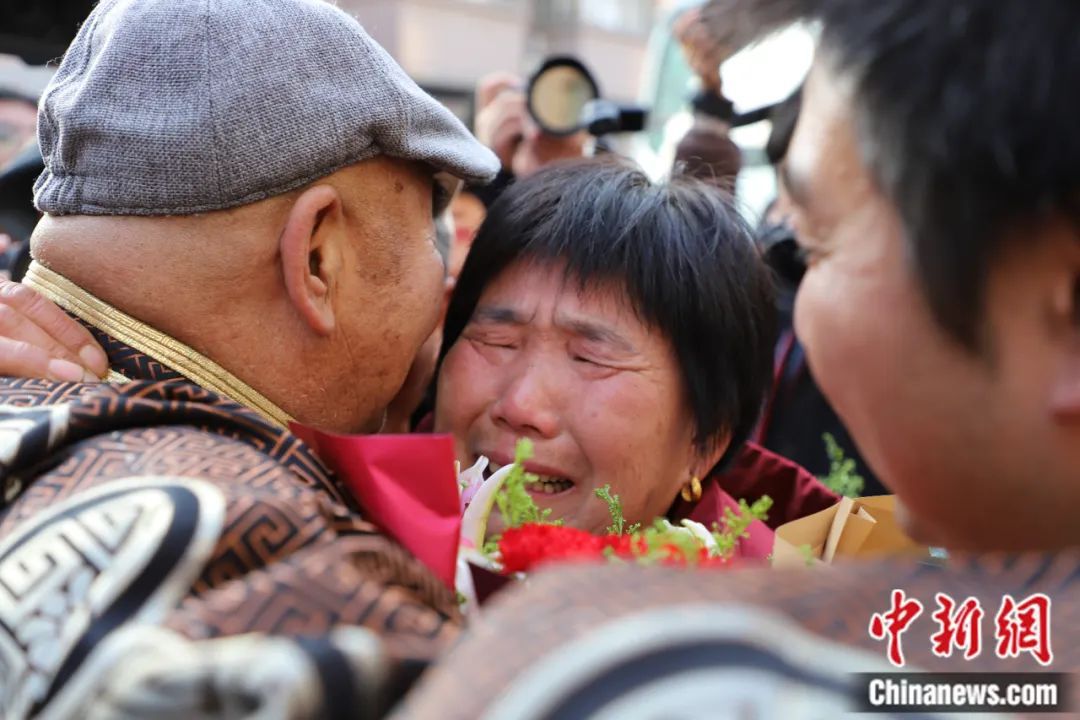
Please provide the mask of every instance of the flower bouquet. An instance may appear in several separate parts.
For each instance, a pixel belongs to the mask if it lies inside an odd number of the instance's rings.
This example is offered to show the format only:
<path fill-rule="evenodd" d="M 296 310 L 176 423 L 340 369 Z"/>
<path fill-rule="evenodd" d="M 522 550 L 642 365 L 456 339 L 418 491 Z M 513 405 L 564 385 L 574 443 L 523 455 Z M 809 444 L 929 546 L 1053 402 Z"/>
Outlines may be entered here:
<path fill-rule="evenodd" d="M 751 505 L 741 501 L 737 510 L 726 510 L 721 526 L 710 528 L 686 519 L 676 526 L 662 518 L 643 528 L 625 523 L 619 497 L 606 486 L 596 493 L 608 506 L 612 524 L 599 536 L 564 525 L 536 506 L 527 489 L 537 478 L 526 472 L 523 464 L 532 454 L 532 444 L 526 439 L 517 444 L 514 464 L 493 469 L 486 457 L 464 471 L 453 460 L 453 442 L 448 435 L 352 436 L 325 432 L 294 423 L 290 428 L 333 469 L 342 485 L 364 510 L 365 516 L 429 567 L 449 588 L 457 588 L 466 611 L 499 587 L 546 564 L 561 562 L 622 562 L 714 568 L 728 566 L 739 541 L 755 519 L 763 519 L 772 501 L 765 497 Z M 497 536 L 487 537 L 488 518 L 497 508 L 506 529 Z"/>
<path fill-rule="evenodd" d="M 602 535 L 567 526 L 550 518 L 550 510 L 540 510 L 526 489 L 536 478 L 524 470 L 524 462 L 531 456 L 532 444 L 525 438 L 517 444 L 514 463 L 496 470 L 484 479 L 490 464 L 486 458 L 480 458 L 475 465 L 459 473 L 463 516 L 458 575 L 458 589 L 467 604 L 476 600 L 476 569 L 509 577 L 519 577 L 544 565 L 560 562 L 631 562 L 643 565 L 664 565 L 701 568 L 728 568 L 738 542 L 753 521 L 764 520 L 772 501 L 766 496 L 752 504 L 740 500 L 739 511 L 727 510 L 723 522 L 710 528 L 685 518 L 678 526 L 661 517 L 646 527 L 626 524 L 619 497 L 607 485 L 595 492 L 608 506 L 611 523 Z M 495 508 L 501 513 L 506 530 L 494 537 L 486 537 L 488 519 Z"/>

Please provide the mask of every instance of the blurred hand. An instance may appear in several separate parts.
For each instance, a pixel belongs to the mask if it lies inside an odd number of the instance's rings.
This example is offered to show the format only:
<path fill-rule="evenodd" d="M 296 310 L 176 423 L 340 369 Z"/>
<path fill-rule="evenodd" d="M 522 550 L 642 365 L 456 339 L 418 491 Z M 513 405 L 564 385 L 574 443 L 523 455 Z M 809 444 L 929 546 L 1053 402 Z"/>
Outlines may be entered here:
<path fill-rule="evenodd" d="M 475 101 L 476 111 L 479 112 L 490 105 L 504 90 L 513 89 L 523 92 L 525 85 L 523 80 L 515 74 L 507 72 L 494 72 L 483 77 L 478 81 L 475 91 Z"/>
<path fill-rule="evenodd" d="M 688 64 L 694 73 L 699 76 L 705 89 L 715 91 L 720 91 L 720 82 L 719 66 L 734 53 L 733 49 L 720 40 L 710 27 L 700 8 L 693 8 L 680 15 L 673 26 L 673 35 L 681 45 Z"/>
<path fill-rule="evenodd" d="M 26 286 L 3 279 L 0 283 L 0 375 L 29 378 L 44 378 L 58 381 L 81 382 L 99 382 L 108 371 L 108 361 L 104 352 L 87 330 L 53 303 Z"/>
<path fill-rule="evenodd" d="M 523 139 L 528 118 L 525 96 L 523 90 L 524 84 L 520 77 L 504 73 L 497 73 L 481 79 L 477 86 L 475 132 L 477 139 L 496 154 L 505 169 L 511 169 L 514 154 Z"/>

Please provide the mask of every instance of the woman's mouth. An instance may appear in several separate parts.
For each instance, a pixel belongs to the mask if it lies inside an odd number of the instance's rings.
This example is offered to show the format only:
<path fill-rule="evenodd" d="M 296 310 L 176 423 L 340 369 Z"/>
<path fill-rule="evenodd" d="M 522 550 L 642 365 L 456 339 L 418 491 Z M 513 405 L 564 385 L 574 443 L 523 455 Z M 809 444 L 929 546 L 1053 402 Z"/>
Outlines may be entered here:
<path fill-rule="evenodd" d="M 544 474 L 529 470 L 528 462 L 525 467 L 526 472 L 535 478 L 526 482 L 526 488 L 532 495 L 557 495 L 568 491 L 574 488 L 575 483 L 567 477 Z M 491 460 L 484 472 L 485 480 L 504 466 Z"/>
<path fill-rule="evenodd" d="M 527 483 L 526 487 L 531 492 L 535 494 L 553 495 L 565 492 L 573 488 L 575 484 L 568 479 L 560 477 L 538 476 L 535 481 Z"/>

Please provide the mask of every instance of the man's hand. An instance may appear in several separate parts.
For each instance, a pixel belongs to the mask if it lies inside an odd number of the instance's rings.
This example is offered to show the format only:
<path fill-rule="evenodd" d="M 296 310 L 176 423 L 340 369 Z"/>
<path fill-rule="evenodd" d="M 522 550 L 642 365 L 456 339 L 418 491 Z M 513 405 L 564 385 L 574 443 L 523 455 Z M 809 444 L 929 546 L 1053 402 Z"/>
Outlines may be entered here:
<path fill-rule="evenodd" d="M 728 45 L 712 31 L 701 8 L 693 8 L 679 15 L 673 26 L 673 35 L 681 45 L 688 64 L 694 73 L 699 76 L 705 89 L 718 92 L 720 88 L 719 66 L 733 54 L 732 48 Z"/>
<path fill-rule="evenodd" d="M 50 301 L 26 286 L 0 279 L 0 375 L 74 382 L 96 382 L 101 380 L 108 371 L 108 361 L 104 352 L 85 328 Z"/>
<path fill-rule="evenodd" d="M 505 169 L 511 169 L 515 152 L 524 138 L 528 117 L 522 79 L 506 73 L 495 73 L 480 80 L 476 92 L 476 108 L 475 131 L 478 140 L 489 148 L 497 155 Z"/>

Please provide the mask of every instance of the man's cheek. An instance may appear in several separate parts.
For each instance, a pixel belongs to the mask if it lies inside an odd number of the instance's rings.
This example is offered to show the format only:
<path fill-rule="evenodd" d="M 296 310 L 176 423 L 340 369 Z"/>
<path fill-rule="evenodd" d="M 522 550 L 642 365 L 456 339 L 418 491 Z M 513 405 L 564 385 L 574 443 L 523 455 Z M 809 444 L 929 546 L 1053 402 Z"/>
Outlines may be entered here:
<path fill-rule="evenodd" d="M 492 373 L 483 371 L 482 360 L 469 342 L 459 340 L 445 358 L 439 375 L 436 431 L 449 433 L 463 437 L 468 429 L 491 402 L 495 394 L 492 385 L 494 377 Z"/>
<path fill-rule="evenodd" d="M 803 280 L 796 297 L 793 321 L 796 334 L 804 348 L 811 363 L 823 353 L 829 341 L 829 334 L 835 330 L 830 327 L 833 313 L 829 306 L 829 298 L 827 278 L 818 270 L 810 269 Z"/>
<path fill-rule="evenodd" d="M 843 400 L 842 396 L 853 382 L 852 372 L 857 372 L 861 359 L 863 340 L 860 336 L 859 319 L 842 300 L 844 290 L 843 281 L 823 270 L 814 269 L 807 273 L 800 288 L 795 307 L 794 322 L 796 333 L 804 349 L 810 371 L 824 394 L 834 405 Z"/>
<path fill-rule="evenodd" d="M 943 545 L 947 544 L 941 533 L 934 528 L 926 519 L 917 513 L 913 512 L 903 500 L 899 499 L 896 502 L 896 520 L 904 532 L 913 540 L 921 544 L 930 545 Z"/>

